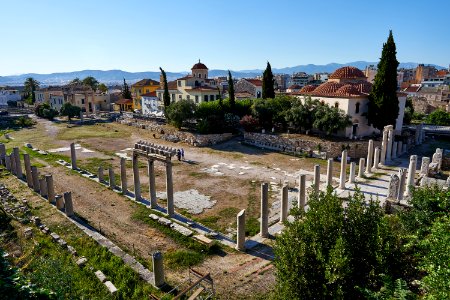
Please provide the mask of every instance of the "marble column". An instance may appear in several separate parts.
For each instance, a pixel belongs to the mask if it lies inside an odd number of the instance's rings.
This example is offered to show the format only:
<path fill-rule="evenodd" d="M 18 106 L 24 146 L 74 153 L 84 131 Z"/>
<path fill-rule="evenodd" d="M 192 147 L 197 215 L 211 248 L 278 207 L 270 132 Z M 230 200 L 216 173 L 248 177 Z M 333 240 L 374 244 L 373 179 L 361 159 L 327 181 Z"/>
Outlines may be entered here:
<path fill-rule="evenodd" d="M 51 174 L 50 175 L 46 175 L 45 177 L 47 185 L 48 202 L 50 203 L 54 201 L 55 197 L 55 193 L 54 189 L 53 178 Z"/>
<path fill-rule="evenodd" d="M 121 181 L 121 189 L 123 194 L 126 195 L 128 191 L 127 187 L 127 183 L 126 166 L 126 158 L 122 157 L 121 156 L 120 163 Z"/>
<path fill-rule="evenodd" d="M 399 190 L 397 198 L 398 201 L 402 200 L 403 198 L 404 193 L 405 189 L 406 177 L 407 169 L 405 168 L 400 168 L 399 173 L 398 171 L 398 176 L 400 180 L 399 183 Z"/>
<path fill-rule="evenodd" d="M 265 238 L 268 237 L 268 208 L 269 210 L 268 203 L 268 184 L 266 183 L 262 183 L 261 186 L 261 214 L 260 233 L 261 237 Z"/>
<path fill-rule="evenodd" d="M 73 170 L 77 170 L 76 157 L 75 143 L 71 143 L 70 145 L 71 159 L 71 165 Z"/>
<path fill-rule="evenodd" d="M 12 154 L 11 152 L 9 156 L 11 167 L 11 173 L 14 175 L 16 175 L 16 162 L 15 157 L 13 151 Z"/>
<path fill-rule="evenodd" d="M 169 217 L 172 217 L 174 214 L 174 208 L 173 189 L 172 168 L 172 163 L 169 157 L 166 160 L 166 184 L 167 204 L 167 212 Z"/>
<path fill-rule="evenodd" d="M 31 165 L 30 158 L 29 154 L 26 153 L 23 155 L 24 159 L 24 163 L 26 175 L 27 184 L 29 188 L 32 188 L 33 186 L 33 184 L 31 172 Z"/>
<path fill-rule="evenodd" d="M 304 210 L 306 202 L 306 176 L 305 174 L 301 174 L 299 177 L 299 190 L 298 203 L 298 207 L 302 210 Z"/>
<path fill-rule="evenodd" d="M 411 155 L 410 158 L 410 162 L 408 170 L 407 182 L 406 191 L 406 195 L 409 196 L 412 194 L 412 190 L 414 189 L 415 184 L 414 179 L 415 181 L 415 175 L 417 164 L 417 155 Z"/>
<path fill-rule="evenodd" d="M 333 159 L 331 158 L 330 157 L 327 161 L 327 169 L 326 186 L 327 188 L 331 186 L 332 186 L 333 174 Z"/>
<path fill-rule="evenodd" d="M 74 214 L 72 198 L 70 190 L 69 192 L 66 192 L 63 194 L 64 198 L 64 204 L 65 214 L 69 217 L 73 216 Z"/>
<path fill-rule="evenodd" d="M 392 149 L 394 136 L 394 132 L 393 129 L 389 128 L 388 133 L 388 139 L 386 157 L 385 161 L 389 163 L 392 159 Z"/>
<path fill-rule="evenodd" d="M 57 209 L 62 210 L 64 207 L 64 203 L 63 196 L 59 194 L 55 196 L 55 200 Z"/>
<path fill-rule="evenodd" d="M 366 173 L 369 174 L 371 173 L 371 169 L 373 161 L 374 151 L 374 146 L 372 138 L 370 141 L 369 139 L 368 150 L 366 165 Z"/>
<path fill-rule="evenodd" d="M 32 177 L 33 183 L 33 189 L 35 192 L 39 192 L 40 188 L 39 183 L 39 172 L 37 167 L 35 166 L 31 166 Z"/>
<path fill-rule="evenodd" d="M 6 149 L 5 144 L 1 143 L 0 144 L 0 164 L 5 165 Z"/>
<path fill-rule="evenodd" d="M 13 150 L 14 157 L 15 161 L 15 165 L 16 175 L 19 179 L 22 179 L 23 175 L 21 163 L 20 156 L 20 152 L 18 147 L 14 147 Z"/>
<path fill-rule="evenodd" d="M 358 174 L 358 178 L 364 178 L 365 161 L 365 159 L 364 158 L 360 158 L 359 163 Z"/>
<path fill-rule="evenodd" d="M 431 160 L 430 157 L 422 157 L 420 172 L 421 176 L 422 175 L 428 176 L 429 170 L 429 165 Z"/>
<path fill-rule="evenodd" d="M 403 148 L 403 143 L 402 141 L 398 141 L 397 146 L 397 156 L 400 157 L 403 153 L 402 154 Z"/>
<path fill-rule="evenodd" d="M 109 177 L 109 185 L 111 189 L 114 189 L 115 187 L 115 176 L 113 167 L 110 167 L 108 171 Z"/>
<path fill-rule="evenodd" d="M 373 170 L 377 170 L 379 166 L 380 162 L 380 148 L 378 147 L 376 147 L 374 151 L 374 163 L 372 169 Z"/>
<path fill-rule="evenodd" d="M 242 209 L 237 215 L 237 237 L 236 250 L 241 251 L 245 251 L 245 209 Z"/>
<path fill-rule="evenodd" d="M 281 223 L 286 221 L 287 220 L 288 212 L 288 186 L 285 184 L 284 184 L 281 190 L 281 196 L 280 215 L 280 221 Z"/>
<path fill-rule="evenodd" d="M 393 142 L 392 153 L 392 158 L 395 159 L 397 158 L 397 148 L 398 146 L 396 141 Z"/>
<path fill-rule="evenodd" d="M 141 199 L 141 191 L 139 174 L 138 157 L 137 155 L 133 155 L 132 163 L 133 167 L 134 188 L 135 199 L 136 201 L 140 201 Z"/>
<path fill-rule="evenodd" d="M 388 130 L 384 129 L 383 132 L 382 144 L 380 160 L 380 164 L 383 165 L 385 164 L 386 158 L 387 149 L 388 139 Z M 377 167 L 378 169 L 378 164 Z"/>
<path fill-rule="evenodd" d="M 161 252 L 156 252 L 152 254 L 153 275 L 153 285 L 156 287 L 160 287 L 164 285 L 165 283 L 164 269 L 163 260 L 163 256 Z"/>
<path fill-rule="evenodd" d="M 355 182 L 355 178 L 356 164 L 355 162 L 351 162 L 350 164 L 350 168 L 349 183 L 353 183 Z"/>
<path fill-rule="evenodd" d="M 5 155 L 5 166 L 8 171 L 12 171 L 11 158 L 11 156 L 7 155 Z"/>
<path fill-rule="evenodd" d="M 318 164 L 314 166 L 314 181 L 313 185 L 315 193 L 317 193 L 319 192 L 320 182 L 320 164 L 319 166 Z"/>
<path fill-rule="evenodd" d="M 99 166 L 98 169 L 98 179 L 100 183 L 103 183 L 104 181 L 104 171 L 102 166 Z"/>
<path fill-rule="evenodd" d="M 151 208 L 155 208 L 157 207 L 157 203 L 156 190 L 155 178 L 154 161 L 149 159 L 148 162 L 148 169 L 149 187 L 149 191 L 151 206 Z"/>
<path fill-rule="evenodd" d="M 341 189 L 345 189 L 346 175 L 347 157 L 347 150 L 343 150 L 345 151 L 342 151 L 341 160 L 340 179 L 339 188 Z"/>
<path fill-rule="evenodd" d="M 48 195 L 46 182 L 45 178 L 41 178 L 38 180 L 39 184 L 40 195 L 45 198 Z"/>

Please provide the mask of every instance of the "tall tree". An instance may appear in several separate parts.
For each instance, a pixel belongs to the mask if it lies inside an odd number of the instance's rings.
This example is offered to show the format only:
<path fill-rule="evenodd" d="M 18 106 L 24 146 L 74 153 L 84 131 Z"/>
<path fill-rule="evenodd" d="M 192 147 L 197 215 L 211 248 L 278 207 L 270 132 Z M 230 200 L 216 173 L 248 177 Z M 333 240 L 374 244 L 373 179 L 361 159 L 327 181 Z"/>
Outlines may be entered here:
<path fill-rule="evenodd" d="M 132 99 L 132 96 L 127 83 L 126 83 L 125 79 L 123 80 L 124 82 L 122 90 L 122 97 L 125 99 Z"/>
<path fill-rule="evenodd" d="M 35 101 L 35 94 L 34 92 L 39 88 L 39 84 L 40 84 L 38 81 L 31 77 L 27 77 L 24 83 L 25 91 L 28 96 L 26 100 L 28 104 L 32 105 Z"/>
<path fill-rule="evenodd" d="M 160 70 L 163 78 L 164 87 L 163 100 L 164 106 L 165 108 L 169 106 L 171 101 L 170 102 L 170 97 L 168 89 L 167 78 L 166 73 L 160 66 Z"/>
<path fill-rule="evenodd" d="M 103 83 L 100 83 L 98 86 L 98 90 L 102 92 L 102 93 L 106 93 L 108 91 L 108 87 Z"/>
<path fill-rule="evenodd" d="M 228 70 L 228 91 L 230 106 L 232 111 L 234 110 L 235 104 L 235 98 L 234 83 L 230 70 Z"/>
<path fill-rule="evenodd" d="M 76 85 L 80 84 L 83 82 L 77 77 L 73 79 L 69 84 Z"/>
<path fill-rule="evenodd" d="M 397 90 L 397 70 L 399 63 L 396 58 L 396 47 L 392 33 L 390 30 L 389 35 L 386 43 L 383 44 L 382 54 L 378 66 L 378 70 L 374 80 L 373 88 L 369 96 L 369 107 L 367 116 L 368 118 L 369 124 L 371 124 L 376 128 L 381 130 L 385 125 L 395 125 L 399 112 L 399 103 L 396 92 Z"/>
<path fill-rule="evenodd" d="M 267 62 L 267 66 L 263 74 L 262 91 L 262 98 L 265 99 L 269 98 L 273 98 L 275 97 L 274 86 L 274 79 L 270 64 L 271 63 Z"/>
<path fill-rule="evenodd" d="M 92 90 L 96 91 L 99 84 L 98 80 L 91 76 L 85 77 L 82 81 L 83 84 L 88 86 L 92 88 Z"/>

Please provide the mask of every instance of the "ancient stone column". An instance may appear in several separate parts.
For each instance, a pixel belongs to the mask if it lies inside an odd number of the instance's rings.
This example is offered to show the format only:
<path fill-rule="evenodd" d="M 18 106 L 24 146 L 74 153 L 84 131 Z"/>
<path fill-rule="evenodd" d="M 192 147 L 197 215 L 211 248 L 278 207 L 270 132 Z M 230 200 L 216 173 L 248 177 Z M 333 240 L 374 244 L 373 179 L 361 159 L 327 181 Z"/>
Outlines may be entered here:
<path fill-rule="evenodd" d="M 327 162 L 327 174 L 326 183 L 327 189 L 330 186 L 332 186 L 333 168 L 333 159 L 331 158 L 329 158 Z"/>
<path fill-rule="evenodd" d="M 2 143 L 0 143 L 0 163 L 3 165 L 5 165 L 6 149 L 5 145 Z"/>
<path fill-rule="evenodd" d="M 110 167 L 109 170 L 108 175 L 109 173 L 109 185 L 111 189 L 114 189 L 115 187 L 115 176 L 113 167 Z"/>
<path fill-rule="evenodd" d="M 356 164 L 355 162 L 351 162 L 350 166 L 350 170 L 349 183 L 353 183 L 355 182 L 355 178 Z"/>
<path fill-rule="evenodd" d="M 373 165 L 372 170 L 377 170 L 379 166 L 380 163 L 379 158 L 380 160 L 380 148 L 378 147 L 376 147 L 374 153 L 374 161 Z"/>
<path fill-rule="evenodd" d="M 20 156 L 20 152 L 18 147 L 14 147 L 13 150 L 14 157 L 15 161 L 15 166 L 16 176 L 20 179 L 22 179 L 23 175 L 21 163 Z"/>
<path fill-rule="evenodd" d="M 399 173 L 398 171 L 399 183 L 399 189 L 397 197 L 398 202 L 399 201 L 403 199 L 403 197 L 405 189 L 406 177 L 407 169 L 405 168 L 400 168 Z"/>
<path fill-rule="evenodd" d="M 167 204 L 167 212 L 169 217 L 172 217 L 174 214 L 174 208 L 173 189 L 172 168 L 172 163 L 169 156 L 168 158 L 167 156 L 165 166 L 166 164 L 166 184 Z"/>
<path fill-rule="evenodd" d="M 399 178 L 397 174 L 391 174 L 389 183 L 387 199 L 397 199 L 398 195 L 399 187 L 399 182 L 400 182 Z"/>
<path fill-rule="evenodd" d="M 306 202 L 306 176 L 305 174 L 301 174 L 299 177 L 299 190 L 298 203 L 298 207 L 302 210 L 304 210 Z"/>
<path fill-rule="evenodd" d="M 11 173 L 14 175 L 16 175 L 16 162 L 15 158 L 14 153 L 10 153 L 9 157 L 11 165 Z"/>
<path fill-rule="evenodd" d="M 121 156 L 120 163 L 121 181 L 121 187 L 122 193 L 126 195 L 128 190 L 127 189 L 127 184 L 126 167 L 126 158 L 122 157 Z"/>
<path fill-rule="evenodd" d="M 364 158 L 360 158 L 359 162 L 358 177 L 359 178 L 363 178 L 364 176 L 365 163 L 365 159 Z"/>
<path fill-rule="evenodd" d="M 39 183 L 40 195 L 45 198 L 48 194 L 47 190 L 47 186 L 46 182 L 45 177 L 39 179 Z"/>
<path fill-rule="evenodd" d="M 268 184 L 266 183 L 262 183 L 261 186 L 261 214 L 260 233 L 261 237 L 265 238 L 268 237 L 268 188 Z"/>
<path fill-rule="evenodd" d="M 397 146 L 398 148 L 397 143 L 397 141 L 395 141 L 393 142 L 392 151 L 392 157 L 393 159 L 397 158 Z"/>
<path fill-rule="evenodd" d="M 39 183 L 39 172 L 37 167 L 36 166 L 32 166 L 31 168 L 33 184 L 33 189 L 35 192 L 39 192 L 40 188 Z"/>
<path fill-rule="evenodd" d="M 315 193 L 317 193 L 319 192 L 320 182 L 320 165 L 316 164 L 314 167 L 314 181 L 313 185 Z"/>
<path fill-rule="evenodd" d="M 11 161 L 11 157 L 9 155 L 5 155 L 5 166 L 8 171 L 12 171 Z"/>
<path fill-rule="evenodd" d="M 64 202 L 65 214 L 69 217 L 73 216 L 74 214 L 72 198 L 70 190 L 69 192 L 66 192 L 62 195 L 64 195 Z"/>
<path fill-rule="evenodd" d="M 342 151 L 341 160 L 340 181 L 339 188 L 341 189 L 345 189 L 346 175 L 347 157 L 347 150 L 343 150 L 345 151 Z"/>
<path fill-rule="evenodd" d="M 55 196 L 56 205 L 57 209 L 62 210 L 64 207 L 64 203 L 63 196 L 59 194 Z"/>
<path fill-rule="evenodd" d="M 237 238 L 236 249 L 239 251 L 245 251 L 245 209 L 242 209 L 237 215 Z"/>
<path fill-rule="evenodd" d="M 83 111 L 80 111 L 80 123 L 83 123 L 84 122 L 84 118 Z"/>
<path fill-rule="evenodd" d="M 163 254 L 157 251 L 152 254 L 152 260 L 153 270 L 154 280 L 153 285 L 156 287 L 160 287 L 164 285 L 165 283 L 164 271 L 163 260 Z"/>
<path fill-rule="evenodd" d="M 72 168 L 73 170 L 77 170 L 76 157 L 75 143 L 71 143 L 70 145 L 71 157 L 71 162 Z"/>
<path fill-rule="evenodd" d="M 411 155 L 410 158 L 410 162 L 408 170 L 407 182 L 406 191 L 406 195 L 409 196 L 412 194 L 412 190 L 414 189 L 415 184 L 414 179 L 415 181 L 415 176 L 417 160 L 417 155 Z"/>
<path fill-rule="evenodd" d="M 155 208 L 157 207 L 157 203 L 156 190 L 155 178 L 154 161 L 149 159 L 148 162 L 148 169 L 149 187 L 149 191 L 151 206 L 151 208 Z"/>
<path fill-rule="evenodd" d="M 141 197 L 141 193 L 140 182 L 139 174 L 138 157 L 137 155 L 133 155 L 132 162 L 133 168 L 134 186 L 135 201 L 140 201 Z"/>
<path fill-rule="evenodd" d="M 430 157 L 422 157 L 422 159 L 420 173 L 422 175 L 428 176 L 429 171 Z"/>
<path fill-rule="evenodd" d="M 32 188 L 33 186 L 33 184 L 31 172 L 31 165 L 30 158 L 29 154 L 26 153 L 22 156 L 24 157 L 24 161 L 26 176 L 27 184 L 29 188 Z"/>
<path fill-rule="evenodd" d="M 385 161 L 387 162 L 391 162 L 392 158 L 392 149 L 394 136 L 394 132 L 393 129 L 389 128 L 388 133 L 388 139 L 386 157 Z"/>
<path fill-rule="evenodd" d="M 388 141 L 388 130 L 386 130 L 386 126 L 385 129 L 383 131 L 382 146 L 380 160 L 381 165 L 384 165 L 386 160 L 387 147 Z M 378 168 L 378 165 L 377 166 Z"/>
<path fill-rule="evenodd" d="M 104 182 L 104 171 L 102 166 L 99 166 L 98 169 L 98 179 L 100 183 Z"/>
<path fill-rule="evenodd" d="M 402 150 L 403 152 L 403 143 L 402 141 L 398 141 L 397 146 L 397 157 L 399 157 L 403 154 Z"/>
<path fill-rule="evenodd" d="M 287 220 L 288 212 L 288 186 L 285 184 L 284 184 L 281 190 L 281 194 L 280 217 L 280 221 L 281 223 L 286 221 Z"/>
<path fill-rule="evenodd" d="M 48 202 L 50 203 L 54 201 L 55 197 L 54 185 L 53 184 L 53 179 L 52 175 L 46 175 L 45 177 L 47 185 Z"/>

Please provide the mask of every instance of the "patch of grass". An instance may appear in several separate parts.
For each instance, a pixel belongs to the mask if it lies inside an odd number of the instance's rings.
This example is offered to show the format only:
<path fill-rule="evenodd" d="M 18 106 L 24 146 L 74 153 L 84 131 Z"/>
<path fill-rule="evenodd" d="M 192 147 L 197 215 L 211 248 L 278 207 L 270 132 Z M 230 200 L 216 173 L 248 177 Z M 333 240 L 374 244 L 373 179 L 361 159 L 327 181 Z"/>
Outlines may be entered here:
<path fill-rule="evenodd" d="M 207 216 L 209 217 L 198 218 L 194 218 L 194 221 L 198 222 L 216 231 L 220 231 L 220 227 L 218 225 L 218 221 L 221 219 L 220 216 Z"/>
<path fill-rule="evenodd" d="M 187 174 L 190 176 L 198 179 L 202 179 L 208 177 L 208 174 L 204 172 L 196 172 L 194 171 Z"/>
<path fill-rule="evenodd" d="M 246 236 L 254 236 L 259 233 L 260 229 L 260 223 L 257 218 L 253 217 L 251 217 L 246 220 Z"/>
<path fill-rule="evenodd" d="M 89 138 L 124 138 L 130 136 L 130 132 L 118 129 L 118 127 L 113 124 L 109 124 L 103 125 L 105 124 L 97 124 L 93 125 L 87 125 L 72 127 L 71 128 L 63 127 L 57 135 L 57 138 L 61 140 L 77 140 Z"/>
<path fill-rule="evenodd" d="M 113 159 L 103 159 L 95 157 L 91 157 L 83 160 L 77 160 L 77 166 L 82 169 L 86 170 L 96 175 L 98 171 L 98 167 L 102 166 L 106 173 L 107 174 L 109 168 L 112 167 L 112 163 L 110 161 Z"/>
<path fill-rule="evenodd" d="M 229 207 L 222 210 L 218 213 L 221 217 L 227 218 L 231 218 L 236 217 L 237 214 L 240 210 L 237 208 L 233 207 Z"/>
<path fill-rule="evenodd" d="M 205 254 L 192 251 L 193 250 L 186 250 L 181 249 L 173 251 L 169 251 L 164 254 L 164 259 L 165 263 L 169 268 L 174 269 L 178 269 L 187 268 L 195 265 L 200 263 L 204 260 Z"/>

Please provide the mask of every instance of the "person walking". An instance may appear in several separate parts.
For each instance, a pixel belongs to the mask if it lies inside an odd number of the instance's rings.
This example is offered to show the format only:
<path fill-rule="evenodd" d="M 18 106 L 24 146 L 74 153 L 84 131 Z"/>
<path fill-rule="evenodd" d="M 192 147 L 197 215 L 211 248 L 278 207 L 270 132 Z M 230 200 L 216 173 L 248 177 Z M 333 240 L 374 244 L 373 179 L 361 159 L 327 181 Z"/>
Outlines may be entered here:
<path fill-rule="evenodd" d="M 180 149 L 177 149 L 176 156 L 177 154 L 178 161 L 181 161 L 181 153 Z"/>
<path fill-rule="evenodd" d="M 185 149 L 181 148 L 181 159 L 184 160 L 184 150 Z"/>

